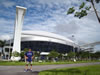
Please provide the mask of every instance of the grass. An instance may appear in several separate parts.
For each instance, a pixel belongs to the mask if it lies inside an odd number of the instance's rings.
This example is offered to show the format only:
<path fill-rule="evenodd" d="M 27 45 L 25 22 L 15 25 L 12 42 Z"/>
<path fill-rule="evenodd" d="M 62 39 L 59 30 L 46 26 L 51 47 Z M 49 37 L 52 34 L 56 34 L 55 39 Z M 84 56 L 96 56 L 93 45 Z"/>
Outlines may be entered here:
<path fill-rule="evenodd" d="M 44 71 L 42 71 L 38 74 L 40 75 L 100 75 L 100 65 L 94 65 L 90 66 L 78 67 L 70 68 L 56 69 Z"/>
<path fill-rule="evenodd" d="M 71 61 L 61 61 L 57 62 L 33 62 L 33 65 L 51 65 L 56 64 L 54 65 L 61 64 L 68 64 L 79 63 L 83 63 L 96 62 L 100 62 L 98 61 L 79 61 L 75 62 Z M 20 65 L 18 66 L 22 65 L 20 66 L 27 64 L 24 62 L 17 62 L 5 61 L 0 61 L 0 65 L 7 66 L 11 66 L 9 65 L 13 66 Z"/>

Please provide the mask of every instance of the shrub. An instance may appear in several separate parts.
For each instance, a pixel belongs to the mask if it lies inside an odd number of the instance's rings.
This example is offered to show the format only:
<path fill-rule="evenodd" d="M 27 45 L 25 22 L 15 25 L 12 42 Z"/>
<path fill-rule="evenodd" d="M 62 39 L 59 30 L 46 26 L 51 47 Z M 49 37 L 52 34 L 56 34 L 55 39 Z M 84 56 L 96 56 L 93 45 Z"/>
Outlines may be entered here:
<path fill-rule="evenodd" d="M 15 50 L 12 54 L 12 56 L 17 57 L 21 56 L 20 55 L 20 53 L 16 51 Z"/>

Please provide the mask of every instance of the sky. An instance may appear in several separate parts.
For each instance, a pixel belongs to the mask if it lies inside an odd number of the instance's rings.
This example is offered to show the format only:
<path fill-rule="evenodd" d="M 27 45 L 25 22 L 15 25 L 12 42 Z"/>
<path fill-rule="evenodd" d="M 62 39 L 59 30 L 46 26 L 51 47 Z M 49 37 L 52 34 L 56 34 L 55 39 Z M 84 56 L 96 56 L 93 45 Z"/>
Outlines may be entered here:
<path fill-rule="evenodd" d="M 92 7 L 88 13 L 90 13 L 85 17 L 81 18 L 83 19 L 79 19 L 75 17 L 74 18 L 74 14 L 68 15 L 67 16 L 67 11 L 70 7 L 74 6 L 77 11 L 79 6 L 84 0 L 0 0 L 0 39 L 3 40 L 7 40 L 13 37 L 14 30 L 14 26 L 16 15 L 16 6 L 20 6 L 28 8 L 27 9 L 24 18 L 23 29 L 21 30 L 40 30 L 55 33 L 67 37 L 65 38 L 73 39 L 72 36 L 73 34 L 74 36 L 74 41 L 80 44 L 84 44 L 89 43 L 100 41 L 100 22 L 99 24 L 95 14 Z M 99 15 L 100 15 L 100 2 L 99 4 L 95 4 L 97 10 Z M 100 50 L 99 44 L 97 47 L 96 45 L 96 50 Z M 92 5 L 88 2 L 86 2 L 86 6 Z"/>

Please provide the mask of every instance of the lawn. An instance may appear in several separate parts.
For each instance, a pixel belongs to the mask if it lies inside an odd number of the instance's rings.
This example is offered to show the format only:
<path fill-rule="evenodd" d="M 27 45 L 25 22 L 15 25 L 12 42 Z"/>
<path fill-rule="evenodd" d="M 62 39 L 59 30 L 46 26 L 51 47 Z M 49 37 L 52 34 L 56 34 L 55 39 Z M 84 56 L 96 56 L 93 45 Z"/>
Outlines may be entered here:
<path fill-rule="evenodd" d="M 98 61 L 79 61 L 75 62 L 71 61 L 61 61 L 57 62 L 33 62 L 33 65 L 47 65 L 60 64 L 68 64 L 79 63 L 83 63 L 96 62 L 100 62 Z M 0 65 L 8 66 L 13 65 L 11 66 L 20 65 L 25 65 L 25 62 L 17 62 L 5 61 L 0 61 Z"/>
<path fill-rule="evenodd" d="M 100 75 L 100 65 L 94 65 L 90 66 L 78 67 L 70 68 L 56 69 L 44 71 L 42 71 L 38 74 L 40 75 Z"/>

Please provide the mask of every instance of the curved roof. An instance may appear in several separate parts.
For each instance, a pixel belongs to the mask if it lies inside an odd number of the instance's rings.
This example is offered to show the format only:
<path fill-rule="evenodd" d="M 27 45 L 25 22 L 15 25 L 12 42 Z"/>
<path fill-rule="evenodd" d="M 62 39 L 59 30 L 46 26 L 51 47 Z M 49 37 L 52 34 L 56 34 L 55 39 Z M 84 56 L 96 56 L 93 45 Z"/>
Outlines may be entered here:
<path fill-rule="evenodd" d="M 30 38 L 28 37 L 39 36 L 46 37 L 55 39 L 60 40 L 64 42 L 66 42 L 62 44 L 67 44 L 72 45 L 74 42 L 71 40 L 65 37 L 54 33 L 43 31 L 22 31 L 22 38 L 26 38 L 24 37 L 28 38 L 26 37 Z M 25 40 L 24 39 L 24 41 L 25 41 Z"/>

